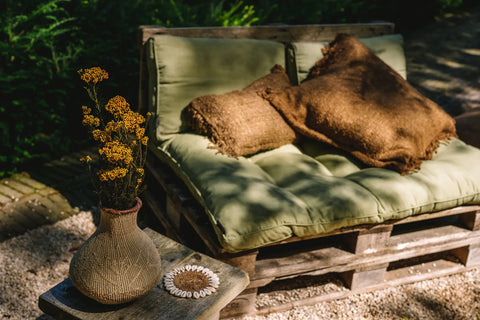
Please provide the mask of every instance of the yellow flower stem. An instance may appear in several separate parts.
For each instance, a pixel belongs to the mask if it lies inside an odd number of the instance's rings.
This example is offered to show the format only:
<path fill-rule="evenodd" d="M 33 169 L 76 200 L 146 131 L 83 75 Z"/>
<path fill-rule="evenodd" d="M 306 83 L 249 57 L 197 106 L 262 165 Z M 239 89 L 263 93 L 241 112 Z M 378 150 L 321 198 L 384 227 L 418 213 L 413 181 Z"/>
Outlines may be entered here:
<path fill-rule="evenodd" d="M 96 85 L 94 84 L 92 85 L 91 86 L 91 91 L 90 88 L 85 87 L 90 98 L 94 103 L 97 110 L 98 116 L 98 117 L 100 120 L 100 125 L 103 130 L 105 127 L 103 120 L 103 118 L 101 115 L 101 109 L 96 90 Z"/>
<path fill-rule="evenodd" d="M 89 163 L 87 163 L 89 172 L 89 177 L 90 175 L 91 182 L 94 187 L 95 190 L 99 190 L 99 187 L 96 180 L 92 177 L 94 177 L 94 175 L 92 171 L 91 164 Z"/>

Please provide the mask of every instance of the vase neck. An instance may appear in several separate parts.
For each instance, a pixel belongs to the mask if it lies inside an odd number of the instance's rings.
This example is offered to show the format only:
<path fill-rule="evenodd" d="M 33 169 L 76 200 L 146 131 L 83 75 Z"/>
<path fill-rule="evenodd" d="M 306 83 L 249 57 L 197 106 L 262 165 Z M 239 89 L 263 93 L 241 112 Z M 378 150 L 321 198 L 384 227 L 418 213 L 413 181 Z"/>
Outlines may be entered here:
<path fill-rule="evenodd" d="M 134 211 L 124 214 L 113 214 L 102 209 L 101 210 L 101 216 L 99 228 L 99 232 L 120 233 L 126 233 L 135 232 L 137 229 L 137 215 L 138 211 Z"/>

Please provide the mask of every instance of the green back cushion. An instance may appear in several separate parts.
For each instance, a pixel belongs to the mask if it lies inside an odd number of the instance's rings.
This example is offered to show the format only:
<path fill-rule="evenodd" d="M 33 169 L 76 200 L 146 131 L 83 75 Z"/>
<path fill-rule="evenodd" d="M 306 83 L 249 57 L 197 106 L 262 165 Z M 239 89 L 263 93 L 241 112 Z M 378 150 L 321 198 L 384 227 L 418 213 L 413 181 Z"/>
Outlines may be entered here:
<path fill-rule="evenodd" d="M 255 80 L 269 73 L 271 68 L 276 64 L 285 65 L 285 54 L 284 45 L 278 42 L 247 39 L 236 40 L 232 39 L 188 38 L 165 35 L 156 35 L 147 42 L 147 66 L 149 70 L 149 111 L 156 116 L 156 124 L 151 126 L 151 136 L 162 142 L 173 134 L 186 130 L 186 125 L 182 119 L 182 111 L 190 101 L 197 97 L 208 94 L 222 94 L 230 91 L 244 88 Z"/>
<path fill-rule="evenodd" d="M 293 236 L 306 237 L 335 230 L 339 228 L 368 223 L 377 223 L 423 213 L 441 210 L 465 204 L 480 204 L 480 150 L 455 139 L 441 145 L 433 160 L 424 161 L 420 171 L 403 176 L 391 170 L 376 168 L 367 168 L 357 163 L 346 154 L 334 150 L 330 147 L 310 141 L 300 146 L 288 145 L 247 158 L 243 157 L 236 159 L 222 155 L 208 147 L 210 143 L 205 137 L 191 134 L 178 134 L 154 151 L 169 163 L 184 180 L 203 206 L 223 247 L 232 253 L 264 246 Z"/>
<path fill-rule="evenodd" d="M 287 47 L 287 56 L 286 60 L 288 73 L 292 83 L 300 83 L 306 78 L 311 67 L 324 56 L 321 49 L 329 42 L 292 42 Z M 399 34 L 389 35 L 358 39 L 369 48 L 387 64 L 404 78 L 406 79 L 406 63 L 403 48 L 403 37 Z"/>

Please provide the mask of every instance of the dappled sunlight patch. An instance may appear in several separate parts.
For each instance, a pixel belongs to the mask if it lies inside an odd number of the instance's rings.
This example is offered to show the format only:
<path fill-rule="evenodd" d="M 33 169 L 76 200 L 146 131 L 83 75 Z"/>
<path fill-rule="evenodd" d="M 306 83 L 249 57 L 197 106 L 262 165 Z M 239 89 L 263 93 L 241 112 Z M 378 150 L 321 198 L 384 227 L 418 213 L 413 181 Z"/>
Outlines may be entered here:
<path fill-rule="evenodd" d="M 462 52 L 469 54 L 469 55 L 480 56 L 480 49 L 478 48 L 466 48 L 461 50 L 464 51 Z"/>
<path fill-rule="evenodd" d="M 444 57 L 440 57 L 436 60 L 440 63 L 448 67 L 456 69 L 460 69 L 475 70 L 476 68 L 476 67 L 468 65 L 468 64 L 461 63 L 456 60 L 448 59 L 442 58 Z"/>

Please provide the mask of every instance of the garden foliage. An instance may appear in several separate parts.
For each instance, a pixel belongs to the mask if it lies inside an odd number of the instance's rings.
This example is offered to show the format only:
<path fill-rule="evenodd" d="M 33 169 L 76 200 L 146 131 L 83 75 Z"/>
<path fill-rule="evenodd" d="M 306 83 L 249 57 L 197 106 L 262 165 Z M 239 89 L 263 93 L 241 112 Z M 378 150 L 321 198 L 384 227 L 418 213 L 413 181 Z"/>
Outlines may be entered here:
<path fill-rule="evenodd" d="M 121 93 L 131 102 L 137 101 L 138 65 L 138 51 L 136 45 L 136 34 L 138 26 L 144 24 L 160 24 L 168 27 L 220 25 L 227 26 L 278 23 L 299 24 L 318 23 L 367 22 L 375 20 L 390 20 L 402 28 L 418 25 L 464 5 L 464 0 L 427 0 L 423 1 L 369 0 L 222 0 L 218 1 L 170 0 L 119 0 L 115 1 L 99 0 L 3 0 L 0 4 L 0 178 L 56 157 L 85 145 L 87 135 L 81 127 L 81 105 L 86 103 L 80 91 L 76 71 L 81 68 L 101 65 L 116 75 L 105 89 L 105 97 Z"/>

